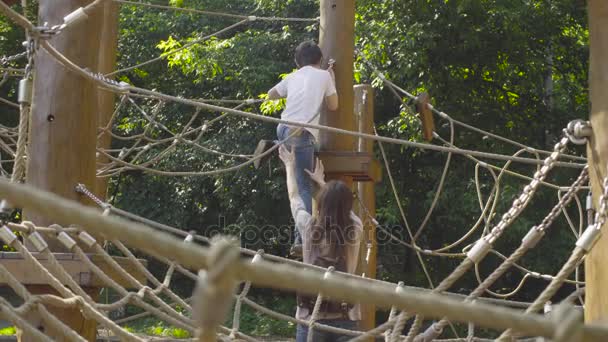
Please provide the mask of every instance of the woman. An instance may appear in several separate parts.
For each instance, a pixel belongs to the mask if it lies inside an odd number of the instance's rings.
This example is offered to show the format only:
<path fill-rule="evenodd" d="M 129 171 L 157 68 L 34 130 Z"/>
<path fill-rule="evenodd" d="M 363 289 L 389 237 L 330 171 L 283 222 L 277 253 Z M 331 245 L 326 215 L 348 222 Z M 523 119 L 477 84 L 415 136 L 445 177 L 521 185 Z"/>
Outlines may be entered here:
<path fill-rule="evenodd" d="M 358 262 L 360 242 L 363 228 L 361 221 L 352 211 L 353 199 L 351 190 L 344 182 L 338 181 L 325 182 L 323 164 L 317 160 L 315 172 L 307 171 L 314 183 L 318 186 L 319 190 L 316 196 L 317 202 L 317 209 L 312 215 L 308 213 L 298 191 L 295 173 L 295 154 L 282 146 L 278 152 L 285 165 L 289 200 L 296 227 L 302 236 L 303 250 L 303 262 L 324 267 L 334 266 L 337 271 L 354 273 Z M 355 330 L 361 317 L 359 305 L 352 305 L 329 300 L 324 300 L 315 322 L 345 329 Z M 297 319 L 310 320 L 316 297 L 298 295 Z M 350 337 L 326 332 L 318 329 L 313 329 L 313 341 L 347 341 Z M 304 325 L 298 325 L 297 330 L 296 342 L 306 342 L 309 334 L 308 327 Z"/>

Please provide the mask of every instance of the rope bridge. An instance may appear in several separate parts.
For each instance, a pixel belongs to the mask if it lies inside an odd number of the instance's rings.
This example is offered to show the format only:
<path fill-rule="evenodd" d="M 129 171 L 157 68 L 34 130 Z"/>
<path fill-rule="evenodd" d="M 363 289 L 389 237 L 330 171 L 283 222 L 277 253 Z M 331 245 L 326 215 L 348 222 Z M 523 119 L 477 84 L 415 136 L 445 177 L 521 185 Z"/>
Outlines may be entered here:
<path fill-rule="evenodd" d="M 97 149 L 109 161 L 98 166 L 98 177 L 112 177 L 128 170 L 139 170 L 163 176 L 206 176 L 234 171 L 254 163 L 255 157 L 238 151 L 222 151 L 201 141 L 212 125 L 229 116 L 238 116 L 264 122 L 283 123 L 378 141 L 393 193 L 409 237 L 407 242 L 378 223 L 360 200 L 363 211 L 378 229 L 400 244 L 416 253 L 432 291 L 332 271 L 236 246 L 229 240 L 213 240 L 139 217 L 103 202 L 81 184 L 76 189 L 100 205 L 100 212 L 18 184 L 25 174 L 27 122 L 29 102 L 20 96 L 18 104 L 3 98 L 3 104 L 20 109 L 19 127 L 0 126 L 0 150 L 7 159 L 0 162 L 0 173 L 9 174 L 2 166 L 12 162 L 11 182 L 0 180 L 0 194 L 12 205 L 38 212 L 60 224 L 38 227 L 29 222 L 7 223 L 0 228 L 0 237 L 20 258 L 56 291 L 56 295 L 31 294 L 1 262 L 0 277 L 23 300 L 18 307 L 2 299 L 0 316 L 40 340 L 51 340 L 27 319 L 34 312 L 67 341 L 85 340 L 49 312 L 50 307 L 77 307 L 86 318 L 96 321 L 110 335 L 126 341 L 172 340 L 134 334 L 123 327 L 127 323 L 150 315 L 203 341 L 211 339 L 257 341 L 240 330 L 240 317 L 243 304 L 273 318 L 352 336 L 352 341 L 362 341 L 373 336 L 382 336 L 388 341 L 435 341 L 452 321 L 469 324 L 468 337 L 443 341 L 482 341 L 474 335 L 476 326 L 502 332 L 501 340 L 524 336 L 540 336 L 559 341 L 587 340 L 602 341 L 608 338 L 608 327 L 580 324 L 580 312 L 571 305 L 577 300 L 582 304 L 583 283 L 578 278 L 578 266 L 592 247 L 606 218 L 608 195 L 608 179 L 604 183 L 604 192 L 598 209 L 586 230 L 582 231 L 584 211 L 577 194 L 580 189 L 587 189 L 588 176 L 584 158 L 565 154 L 569 142 L 581 143 L 572 127 L 568 127 L 552 151 L 539 150 L 466 124 L 431 106 L 431 110 L 450 126 L 450 137 L 446 139 L 433 132 L 437 145 L 350 131 L 319 125 L 298 123 L 265 116 L 244 109 L 256 110 L 257 100 L 226 100 L 186 99 L 110 80 L 108 76 L 162 60 L 167 53 L 140 64 L 105 75 L 95 74 L 76 65 L 45 41 L 47 35 L 59 34 L 75 20 L 43 31 L 0 1 L 0 10 L 31 34 L 26 53 L 0 59 L 4 83 L 13 77 L 30 78 L 34 67 L 32 57 L 35 49 L 42 48 L 69 70 L 94 82 L 102 89 L 117 93 L 120 97 L 111 121 L 99 130 L 98 137 L 109 135 L 126 146 L 119 149 Z M 440 196 L 453 153 L 463 155 L 475 164 L 475 183 L 481 213 L 475 223 L 457 241 L 435 250 L 419 246 L 417 240 L 423 232 Z M 318 310 L 306 322 L 255 303 L 248 295 L 253 285 L 316 294 L 318 305 L 324 296 L 373 305 L 390 312 L 387 321 L 370 331 L 353 331 L 327 326 L 317 322 Z M 410 227 L 393 180 L 383 143 L 387 143 L 448 153 L 432 204 L 417 230 Z M 564 214 L 577 242 L 569 259 L 555 276 L 529 270 L 517 263 L 524 254 L 535 247 L 558 216 Z M 541 222 L 531 228 L 514 253 L 506 257 L 492 247 L 525 209 L 541 185 L 557 192 L 558 202 Z M 48 240 L 58 240 L 78 259 L 103 286 L 116 292 L 119 298 L 111 303 L 97 303 L 72 276 L 57 255 L 49 251 Z M 240 163 L 225 168 L 200 171 L 161 170 L 162 161 L 180 147 L 236 160 Z M 520 148 L 514 155 L 506 155 L 461 149 L 454 142 L 455 125 Z M 491 226 L 491 218 L 496 215 L 501 181 L 506 174 L 529 182 L 497 223 Z M 422 256 L 461 258 L 461 264 L 436 287 L 432 281 Z M 167 106 L 180 104 L 192 108 L 193 114 L 187 117 L 178 132 L 158 119 Z M 550 283 L 532 304 L 509 300 L 533 277 Z M 512 267 L 525 274 L 516 289 L 508 293 L 496 293 L 489 288 Z M 258 20 L 315 22 L 316 19 L 241 16 L 233 15 L 239 22 L 215 33 L 193 41 L 183 49 L 244 24 Z M 547 181 L 547 175 L 555 166 L 581 169 L 579 177 L 569 186 L 561 186 Z M 576 288 L 548 317 L 536 314 L 566 282 Z M 447 291 L 472 268 L 480 285 L 467 296 L 457 295 Z M 170 286 L 177 273 L 196 285 L 191 298 L 181 298 Z M 478 264 L 490 253 L 504 260 L 485 280 L 480 276 Z M 116 129 L 115 121 L 126 114 L 143 122 L 138 132 L 130 134 Z M 364 60 L 397 98 L 419 99 L 386 78 L 382 72 Z M 133 251 L 165 264 L 167 270 L 161 279 L 154 276 Z M 479 174 L 483 168 L 493 177 L 492 191 L 484 202 Z M 513 162 L 536 165 L 536 171 L 531 177 L 508 169 Z M 113 321 L 111 313 L 132 305 L 143 312 Z M 578 228 L 566 210 L 571 201 L 576 203 L 580 220 Z M 168 9 L 163 6 L 117 0 L 121 3 Z M 232 326 L 224 326 L 224 317 L 233 308 Z M 421 333 L 425 318 L 437 320 Z M 201 119 L 207 112 L 224 114 L 210 119 Z M 480 159 L 506 161 L 503 166 L 494 165 Z M 97 0 L 83 11 L 91 11 L 104 1 Z M 206 15 L 215 13 L 186 9 L 175 9 Z M 15 62 L 27 58 L 26 66 L 20 69 Z M 406 335 L 403 328 L 412 317 L 413 321 Z M 475 235 L 480 235 L 476 243 L 465 245 Z M 108 254 L 109 246 L 113 246 L 119 255 Z M 94 259 L 102 260 L 106 268 L 102 269 Z M 222 107 L 216 104 L 234 104 L 235 108 Z M 481 298 L 487 293 L 500 299 Z M 24 248 L 26 240 L 34 249 Z M 526 152 L 534 157 L 521 157 Z"/>

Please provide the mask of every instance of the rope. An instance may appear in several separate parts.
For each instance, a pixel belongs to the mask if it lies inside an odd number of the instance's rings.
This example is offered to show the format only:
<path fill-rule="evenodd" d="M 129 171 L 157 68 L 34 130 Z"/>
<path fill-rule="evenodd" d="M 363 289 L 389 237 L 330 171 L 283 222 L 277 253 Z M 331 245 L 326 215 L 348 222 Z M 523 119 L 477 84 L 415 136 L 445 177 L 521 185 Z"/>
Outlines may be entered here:
<path fill-rule="evenodd" d="M 482 295 L 493 284 L 516 262 L 528 251 L 535 246 L 538 241 L 524 238 L 520 246 L 495 270 L 469 294 L 466 299 L 468 301 L 472 300 Z M 539 233 L 539 239 L 544 236 L 544 231 L 549 228 L 557 217 L 560 211 L 567 206 L 576 195 L 581 185 L 585 183 L 588 179 L 587 167 L 583 170 L 570 189 L 560 200 L 545 217 L 539 225 L 532 227 L 529 234 L 533 234 L 538 231 L 543 233 Z M 446 326 L 447 321 L 441 320 L 430 328 L 440 331 Z"/>
<path fill-rule="evenodd" d="M 379 141 L 397 144 L 417 148 L 445 152 L 453 152 L 457 154 L 468 154 L 475 156 L 500 160 L 510 160 L 528 164 L 539 164 L 543 163 L 535 159 L 512 157 L 498 154 L 454 148 L 423 143 L 419 143 L 406 140 L 379 136 L 352 131 L 321 125 L 284 120 L 252 113 L 232 109 L 199 102 L 127 85 L 120 86 L 112 84 L 109 80 L 103 79 L 91 74 L 76 65 L 59 52 L 47 42 L 41 41 L 41 46 L 60 63 L 67 67 L 70 70 L 108 89 L 121 93 L 129 91 L 142 94 L 153 96 L 159 99 L 165 100 L 214 111 L 225 112 L 262 121 L 285 124 L 298 127 L 318 129 L 323 131 L 359 137 Z M 555 162 L 555 166 L 574 168 L 583 168 L 583 164 Z M 189 176 L 192 173 L 179 173 L 175 172 L 173 175 Z M 237 166 L 223 170 L 226 172 L 240 168 Z"/>
<path fill-rule="evenodd" d="M 433 113 L 444 119 L 449 121 L 452 124 L 457 124 L 460 126 L 479 133 L 524 149 L 532 153 L 541 153 L 549 156 L 552 152 L 534 148 L 510 139 L 498 135 L 478 128 L 467 124 L 451 117 L 444 112 L 438 110 L 428 103 L 429 107 Z M 356 55 L 360 57 L 366 65 L 368 65 L 384 84 L 387 85 L 400 101 L 403 101 L 397 93 L 399 91 L 411 100 L 418 103 L 418 97 L 408 92 L 386 78 L 385 74 L 375 67 L 359 49 L 355 48 Z M 587 159 L 583 157 L 564 154 L 563 156 L 574 160 L 585 161 Z"/>
<path fill-rule="evenodd" d="M 207 11 L 195 9 L 178 7 L 161 5 L 149 3 L 131 1 L 123 0 L 112 0 L 118 3 L 153 8 L 168 10 L 206 15 L 219 16 L 228 18 L 243 19 L 248 19 L 252 16 L 248 16 L 235 14 L 219 12 Z M 265 17 L 255 16 L 255 20 L 264 21 L 281 21 L 304 22 L 318 22 L 320 18 L 304 18 L 282 17 Z"/>
<path fill-rule="evenodd" d="M 323 293 L 332 298 L 377 305 L 386 308 L 394 306 L 402 309 L 406 308 L 430 317 L 445 313 L 450 320 L 459 321 L 472 321 L 477 325 L 492 328 L 510 327 L 525 334 L 551 337 L 554 330 L 554 323 L 536 315 L 524 314 L 507 309 L 497 309 L 481 303 L 469 304 L 434 294 L 405 290 L 399 294 L 394 293 L 394 288 L 369 279 L 359 280 L 343 276 L 338 271 L 330 277 L 323 279 L 323 273 L 315 270 L 298 268 L 288 265 L 279 265 L 262 260 L 256 264 L 240 261 L 234 268 L 240 278 L 264 286 L 280 286 L 286 289 L 297 290 L 308 293 L 312 292 Z M 151 254 L 168 256 L 181 264 L 195 269 L 206 268 L 209 262 L 207 249 L 199 246 L 185 245 L 179 240 L 146 227 L 109 216 L 100 215 L 94 210 L 60 198 L 51 194 L 34 190 L 27 186 L 11 184 L 0 180 L 0 190 L 12 202 L 40 213 L 58 222 L 69 221 L 82 227 L 94 234 L 103 232 L 106 237 L 111 239 L 120 238 L 128 244 Z M 584 332 L 588 334 L 601 328 L 586 326 Z"/>

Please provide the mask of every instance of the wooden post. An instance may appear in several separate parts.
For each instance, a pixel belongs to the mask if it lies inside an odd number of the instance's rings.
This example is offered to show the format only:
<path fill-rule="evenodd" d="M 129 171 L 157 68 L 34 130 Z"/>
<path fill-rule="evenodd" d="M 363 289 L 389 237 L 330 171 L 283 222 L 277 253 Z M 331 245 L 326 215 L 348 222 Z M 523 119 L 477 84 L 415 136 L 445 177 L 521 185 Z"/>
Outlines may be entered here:
<path fill-rule="evenodd" d="M 39 49 L 35 57 L 35 74 L 29 143 L 29 153 L 27 183 L 43 190 L 49 191 L 67 198 L 89 204 L 90 202 L 75 192 L 74 187 L 81 182 L 91 189 L 95 187 L 96 153 L 98 91 L 92 83 L 68 71 L 47 54 L 45 50 Z M 101 21 L 101 11 L 90 16 L 85 20 L 67 29 L 49 41 L 53 46 L 77 64 L 91 70 L 97 70 Z M 63 17 L 80 7 L 88 5 L 93 0 L 56 0 L 39 2 L 39 22 L 54 24 L 63 22 Z M 83 317 L 79 310 L 57 310 L 50 308 L 57 316 L 87 340 L 94 341 L 96 337 L 96 324 Z M 26 210 L 23 217 L 39 225 L 46 225 L 54 223 L 35 212 Z M 52 252 L 65 251 L 64 247 L 57 241 L 47 240 Z M 29 289 L 38 293 L 53 293 L 49 285 Z M 21 335 L 21 341 L 29 341 L 34 339 Z M 85 289 L 91 293 L 97 293 L 99 289 Z M 58 338 L 52 331 L 46 329 L 46 333 Z"/>
<path fill-rule="evenodd" d="M 105 74 L 114 71 L 116 65 L 118 34 L 118 24 L 119 4 L 113 1 L 106 1 L 103 8 L 102 27 L 99 51 L 98 72 Z M 98 127 L 106 127 L 110 120 L 114 111 L 115 100 L 116 98 L 115 94 L 109 91 L 99 90 L 98 109 Z M 101 177 L 96 180 L 95 188 L 91 191 L 102 199 L 106 199 L 108 181 L 108 177 Z M 104 131 L 97 140 L 97 148 L 109 148 L 111 144 L 111 135 Z M 100 155 L 97 158 L 97 163 L 104 164 L 109 161 L 107 157 Z"/>
<path fill-rule="evenodd" d="M 366 133 L 373 133 L 373 89 L 368 85 L 363 85 L 353 88 L 354 32 L 355 5 L 354 0 L 320 0 L 320 39 L 319 43 L 326 61 L 331 58 L 335 60 L 336 87 L 339 99 L 339 109 L 335 112 L 323 112 L 319 120 L 321 124 L 353 131 L 359 130 Z M 320 131 L 320 156 L 324 162 L 328 180 L 337 179 L 344 181 L 352 188 L 353 176 L 370 182 L 360 182 L 357 187 L 358 195 L 371 214 L 375 215 L 374 180 L 379 179 L 377 164 L 370 156 L 373 150 L 373 141 L 358 140 L 351 136 L 341 135 Z M 355 203 L 355 208 L 359 208 L 359 215 L 364 223 L 365 236 L 362 241 L 358 271 L 359 275 L 364 272 L 366 277 L 376 278 L 376 250 L 375 227 L 360 204 Z M 360 328 L 367 330 L 375 327 L 375 307 L 366 305 L 362 310 L 362 320 Z M 368 241 L 372 247 L 366 261 Z M 361 113 L 360 118 L 354 113 Z M 355 105 L 359 110 L 355 111 Z"/>
<path fill-rule="evenodd" d="M 358 209 L 358 215 L 362 219 L 364 228 L 364 237 L 361 243 L 359 266 L 358 273 L 368 278 L 376 278 L 377 250 L 376 227 L 373 221 L 375 218 L 375 183 L 371 181 L 357 183 L 357 195 L 361 202 L 357 203 Z M 354 90 L 355 104 L 354 108 L 358 119 L 358 131 L 363 133 L 374 134 L 374 91 L 371 85 L 355 85 Z M 375 307 L 371 305 L 362 306 L 362 320 L 360 325 L 360 329 L 365 331 L 373 329 L 376 325 L 375 318 Z M 374 142 L 372 140 L 359 138 L 357 152 L 372 154 Z"/>
<path fill-rule="evenodd" d="M 355 4 L 353 0 L 320 0 L 320 35 L 319 44 L 322 50 L 325 61 L 332 58 L 336 61 L 334 68 L 336 79 L 336 87 L 339 99 L 339 108 L 336 112 L 322 113 L 320 120 L 321 124 L 353 131 L 356 130 L 356 120 L 353 109 L 354 104 L 353 95 L 354 32 Z M 321 150 L 334 151 L 354 151 L 356 139 L 351 136 L 328 133 L 320 131 L 320 144 Z"/>
<path fill-rule="evenodd" d="M 588 0 L 590 48 L 590 74 L 589 78 L 591 110 L 590 119 L 593 130 L 592 136 L 589 142 L 587 151 L 588 157 L 590 180 L 595 208 L 598 210 L 598 198 L 603 191 L 602 186 L 603 178 L 607 175 L 606 165 L 608 161 L 608 135 L 606 131 L 608 127 L 608 98 L 606 94 L 608 87 L 608 66 L 606 62 L 608 58 L 608 3 L 604 0 Z M 602 228 L 603 233 L 587 257 L 585 263 L 586 286 L 585 315 L 585 322 L 608 322 L 608 294 L 605 289 L 608 284 L 608 270 L 605 263 L 608 259 L 608 228 L 605 224 Z"/>
<path fill-rule="evenodd" d="M 43 190 L 49 191 L 66 198 L 90 204 L 88 200 L 75 192 L 74 188 L 80 182 L 93 189 L 96 177 L 96 150 L 98 91 L 94 84 L 68 71 L 43 50 L 39 49 L 35 58 L 35 74 L 29 143 L 29 153 L 27 183 Z M 50 43 L 78 65 L 93 70 L 97 70 L 100 33 L 100 13 L 96 13 L 73 27 L 69 27 L 59 35 L 51 39 Z M 39 22 L 58 23 L 63 22 L 63 17 L 80 7 L 88 5 L 92 0 L 58 0 L 54 1 L 41 1 L 39 8 Z M 34 212 L 25 211 L 25 218 L 39 225 L 46 225 L 54 223 Z M 51 245 L 53 252 L 64 250 L 57 242 Z"/>

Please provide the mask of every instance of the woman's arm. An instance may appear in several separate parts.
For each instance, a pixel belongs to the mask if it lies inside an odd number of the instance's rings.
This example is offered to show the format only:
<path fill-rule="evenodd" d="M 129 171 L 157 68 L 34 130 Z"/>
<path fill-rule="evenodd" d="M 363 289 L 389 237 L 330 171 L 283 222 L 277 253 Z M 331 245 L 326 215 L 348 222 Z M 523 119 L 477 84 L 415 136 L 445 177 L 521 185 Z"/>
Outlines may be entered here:
<path fill-rule="evenodd" d="M 320 159 L 317 158 L 315 168 L 313 173 L 309 170 L 305 170 L 306 174 L 307 172 L 313 182 L 314 197 L 316 197 L 316 195 L 322 187 L 326 184 L 325 179 L 324 168 L 323 164 Z"/>

